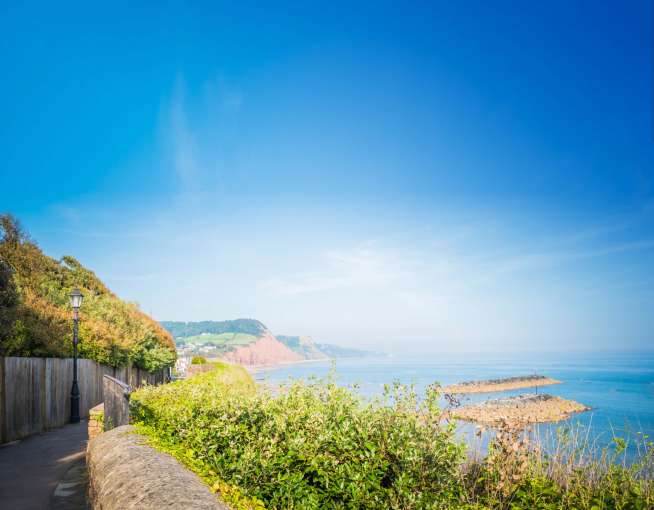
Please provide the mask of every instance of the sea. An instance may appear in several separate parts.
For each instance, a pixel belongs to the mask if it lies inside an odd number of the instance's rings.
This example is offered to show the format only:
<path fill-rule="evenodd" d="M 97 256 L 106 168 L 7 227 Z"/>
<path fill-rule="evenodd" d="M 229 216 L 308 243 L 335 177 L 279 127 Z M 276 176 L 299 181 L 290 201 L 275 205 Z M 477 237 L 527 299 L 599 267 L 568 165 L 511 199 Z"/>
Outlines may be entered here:
<path fill-rule="evenodd" d="M 538 425 L 538 435 L 543 438 L 551 438 L 564 432 L 597 449 L 615 444 L 614 436 L 627 440 L 626 454 L 630 460 L 636 458 L 642 450 L 642 445 L 654 437 L 654 351 L 621 353 L 552 353 L 472 356 L 464 355 L 381 356 L 337 359 L 333 361 L 317 361 L 266 368 L 256 373 L 255 379 L 273 384 L 287 382 L 292 379 L 324 378 L 335 369 L 337 383 L 347 386 L 356 385 L 363 398 L 370 398 L 382 394 L 385 385 L 397 381 L 414 386 L 419 395 L 423 395 L 428 385 L 438 382 L 444 386 L 457 382 L 539 374 L 560 380 L 563 384 L 482 394 L 467 395 L 462 398 L 461 406 L 489 399 L 537 392 L 546 393 L 579 402 L 591 408 L 591 411 L 576 414 L 562 422 Z M 459 432 L 472 444 L 475 434 L 473 425 L 461 424 Z M 483 448 L 491 436 L 486 432 L 477 447 Z"/>

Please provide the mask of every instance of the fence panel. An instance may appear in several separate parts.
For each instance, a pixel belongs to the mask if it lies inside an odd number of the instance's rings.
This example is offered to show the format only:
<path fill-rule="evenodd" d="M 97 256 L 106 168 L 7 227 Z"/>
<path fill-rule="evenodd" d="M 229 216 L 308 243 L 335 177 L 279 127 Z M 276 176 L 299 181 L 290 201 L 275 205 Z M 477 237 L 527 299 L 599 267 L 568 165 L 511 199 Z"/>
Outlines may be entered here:
<path fill-rule="evenodd" d="M 73 359 L 0 357 L 0 444 L 24 437 L 66 424 L 70 419 L 70 393 L 72 382 Z M 103 375 L 109 375 L 134 387 L 140 386 L 143 380 L 151 384 L 164 380 L 164 371 L 152 374 L 131 366 L 116 368 L 101 365 L 91 360 L 81 359 L 78 362 L 78 382 L 80 390 L 80 417 L 86 418 L 90 409 L 103 401 Z"/>
<path fill-rule="evenodd" d="M 45 406 L 45 360 L 36 358 L 5 358 L 5 418 L 8 441 L 12 440 L 16 437 L 22 437 L 43 431 L 42 406 Z"/>
<path fill-rule="evenodd" d="M 68 422 L 70 418 L 70 394 L 72 383 L 73 359 L 60 359 L 48 358 L 46 361 L 46 380 L 47 384 L 46 389 L 46 412 L 44 428 L 56 427 L 64 424 Z"/>

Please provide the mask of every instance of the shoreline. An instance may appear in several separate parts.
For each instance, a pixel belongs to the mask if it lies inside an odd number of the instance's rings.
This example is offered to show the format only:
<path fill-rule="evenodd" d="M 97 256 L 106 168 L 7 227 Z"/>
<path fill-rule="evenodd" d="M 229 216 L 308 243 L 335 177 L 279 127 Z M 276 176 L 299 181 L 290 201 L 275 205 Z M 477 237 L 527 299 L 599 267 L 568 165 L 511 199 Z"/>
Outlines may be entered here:
<path fill-rule="evenodd" d="M 339 360 L 360 359 L 368 358 L 370 356 L 349 356 L 347 357 L 331 357 L 315 359 L 306 359 L 295 361 L 289 361 L 273 363 L 261 365 L 241 365 L 247 370 L 252 373 L 257 373 L 265 370 L 281 368 L 285 366 L 322 362 L 335 362 Z M 227 361 L 220 359 L 220 361 L 227 362 Z"/>
<path fill-rule="evenodd" d="M 289 361 L 273 363 L 261 365 L 239 365 L 244 367 L 248 372 L 253 373 L 259 373 L 266 370 L 272 369 L 281 368 L 288 365 L 294 365 L 310 363 L 330 361 L 334 361 L 339 358 L 323 358 L 319 359 L 307 359 L 295 361 Z"/>

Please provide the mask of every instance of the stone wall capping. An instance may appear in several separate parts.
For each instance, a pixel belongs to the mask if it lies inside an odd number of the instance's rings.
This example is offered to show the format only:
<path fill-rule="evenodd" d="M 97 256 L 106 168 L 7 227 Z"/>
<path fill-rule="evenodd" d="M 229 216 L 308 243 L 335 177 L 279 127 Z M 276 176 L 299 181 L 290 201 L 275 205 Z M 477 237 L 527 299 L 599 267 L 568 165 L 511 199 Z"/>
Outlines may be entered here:
<path fill-rule="evenodd" d="M 159 510 L 163 508 L 186 510 L 229 510 L 197 475 L 188 470 L 174 458 L 147 445 L 145 437 L 135 433 L 132 426 L 124 424 L 98 436 L 89 442 L 87 453 L 87 463 L 89 474 L 89 499 L 94 510 Z"/>

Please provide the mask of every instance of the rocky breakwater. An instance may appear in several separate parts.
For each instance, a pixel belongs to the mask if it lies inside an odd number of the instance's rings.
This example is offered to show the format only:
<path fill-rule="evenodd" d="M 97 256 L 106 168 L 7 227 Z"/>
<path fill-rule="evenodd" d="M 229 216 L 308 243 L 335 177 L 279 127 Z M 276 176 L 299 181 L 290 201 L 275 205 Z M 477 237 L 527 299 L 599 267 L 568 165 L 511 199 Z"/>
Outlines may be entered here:
<path fill-rule="evenodd" d="M 589 410 L 590 408 L 577 402 L 546 394 L 526 394 L 518 396 L 489 400 L 479 404 L 464 406 L 449 413 L 452 417 L 490 426 L 494 426 L 506 423 L 511 424 L 524 424 L 560 421 L 569 418 L 572 414 Z"/>
<path fill-rule="evenodd" d="M 469 381 L 458 383 L 445 387 L 443 392 L 453 394 L 463 394 L 478 393 L 497 392 L 518 389 L 559 384 L 562 382 L 542 375 L 531 375 L 529 376 L 521 376 L 487 380 Z"/>
<path fill-rule="evenodd" d="M 260 338 L 251 344 L 239 347 L 223 355 L 222 358 L 226 361 L 239 364 L 252 366 L 263 365 L 270 365 L 303 361 L 304 359 L 301 355 L 295 352 L 278 340 L 270 333 L 270 332 L 265 331 Z"/>

